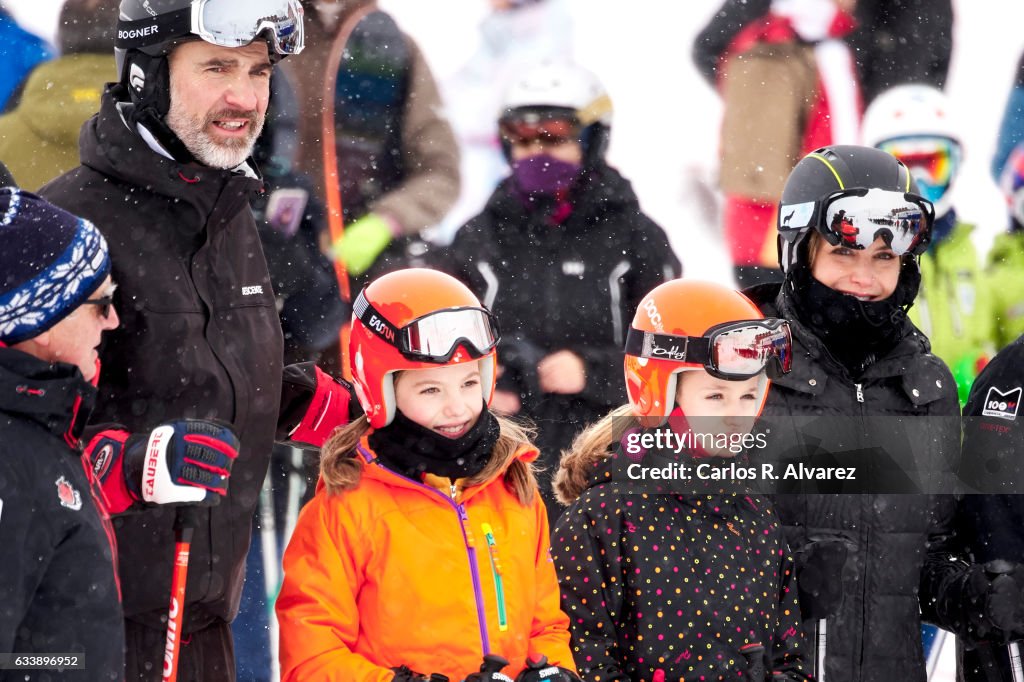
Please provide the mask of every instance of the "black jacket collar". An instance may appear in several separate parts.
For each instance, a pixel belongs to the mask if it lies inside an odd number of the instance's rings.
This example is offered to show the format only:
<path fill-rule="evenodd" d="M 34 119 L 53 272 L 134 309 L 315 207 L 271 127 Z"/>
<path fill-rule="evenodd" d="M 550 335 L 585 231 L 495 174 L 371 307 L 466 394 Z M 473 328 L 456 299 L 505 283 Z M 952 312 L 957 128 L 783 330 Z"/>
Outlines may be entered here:
<path fill-rule="evenodd" d="M 65 439 L 71 447 L 75 447 L 95 403 L 96 389 L 85 381 L 77 367 L 64 363 L 48 363 L 15 349 L 0 346 L 0 413 L 8 414 L 22 420 L 36 423 L 51 433 Z"/>

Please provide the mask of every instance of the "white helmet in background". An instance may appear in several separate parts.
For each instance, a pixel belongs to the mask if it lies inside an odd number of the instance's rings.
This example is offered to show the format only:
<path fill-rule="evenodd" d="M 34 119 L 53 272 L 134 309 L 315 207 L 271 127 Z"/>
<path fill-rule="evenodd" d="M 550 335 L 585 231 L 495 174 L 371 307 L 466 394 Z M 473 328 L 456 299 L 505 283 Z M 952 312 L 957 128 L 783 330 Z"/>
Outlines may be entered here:
<path fill-rule="evenodd" d="M 565 61 L 555 62 L 545 61 L 527 70 L 510 82 L 503 96 L 499 125 L 515 121 L 538 125 L 547 120 L 573 120 L 579 129 L 579 140 L 583 149 L 585 164 L 589 164 L 603 157 L 607 147 L 613 111 L 611 100 L 602 84 L 592 72 L 576 64 Z M 508 159 L 509 154 L 507 140 L 502 135 L 502 145 Z"/>
<path fill-rule="evenodd" d="M 957 122 L 951 110 L 948 98 L 941 90 L 925 84 L 908 84 L 894 87 L 884 92 L 874 99 L 865 113 L 862 128 L 863 143 L 883 150 L 899 158 L 910 170 L 922 195 L 934 204 L 937 219 L 944 216 L 951 207 L 950 190 L 959 172 L 962 158 L 962 149 Z"/>

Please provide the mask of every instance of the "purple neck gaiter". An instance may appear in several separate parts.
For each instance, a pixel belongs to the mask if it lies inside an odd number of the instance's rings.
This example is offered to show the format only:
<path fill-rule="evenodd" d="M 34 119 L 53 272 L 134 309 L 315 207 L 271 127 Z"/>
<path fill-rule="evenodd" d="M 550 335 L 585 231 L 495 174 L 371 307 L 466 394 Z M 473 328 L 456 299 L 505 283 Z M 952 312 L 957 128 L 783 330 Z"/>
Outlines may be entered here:
<path fill-rule="evenodd" d="M 512 174 L 517 189 L 524 195 L 542 194 L 554 196 L 568 189 L 580 173 L 581 165 L 560 160 L 546 154 L 539 154 L 512 163 Z"/>

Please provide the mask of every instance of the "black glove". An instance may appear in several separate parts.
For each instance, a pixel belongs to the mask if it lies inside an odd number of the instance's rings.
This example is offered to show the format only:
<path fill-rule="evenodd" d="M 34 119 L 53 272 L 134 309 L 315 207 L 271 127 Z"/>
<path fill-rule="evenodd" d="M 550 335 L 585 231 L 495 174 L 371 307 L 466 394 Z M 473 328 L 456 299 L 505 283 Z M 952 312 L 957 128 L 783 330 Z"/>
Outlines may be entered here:
<path fill-rule="evenodd" d="M 515 682 L 580 682 L 580 678 L 573 672 L 567 669 L 557 666 L 548 664 L 546 656 L 542 656 L 538 661 L 528 661 L 527 666 L 517 677 Z"/>
<path fill-rule="evenodd" d="M 509 663 L 505 658 L 495 654 L 489 654 L 484 656 L 484 660 L 478 673 L 473 673 L 466 677 L 465 682 L 513 682 L 513 679 L 501 672 Z"/>
<path fill-rule="evenodd" d="M 741 648 L 741 652 L 747 660 L 748 668 L 747 677 L 752 682 L 762 682 L 767 679 L 766 652 L 765 648 L 760 644 L 750 644 Z"/>
<path fill-rule="evenodd" d="M 810 536 L 808 544 L 793 554 L 796 567 L 796 580 L 799 592 L 801 616 L 803 620 L 818 620 L 833 615 L 839 610 L 843 597 L 842 574 L 849 552 L 854 546 L 850 539 L 840 536 Z"/>
<path fill-rule="evenodd" d="M 414 671 L 403 665 L 403 666 L 391 669 L 396 673 L 391 682 L 449 682 L 449 678 L 443 674 L 433 673 L 428 677 Z"/>
<path fill-rule="evenodd" d="M 974 565 L 969 570 L 964 593 L 966 614 L 969 624 L 979 639 L 1006 641 L 1019 638 L 1024 632 L 1024 565 L 1003 560 L 995 560 L 982 565 Z"/>

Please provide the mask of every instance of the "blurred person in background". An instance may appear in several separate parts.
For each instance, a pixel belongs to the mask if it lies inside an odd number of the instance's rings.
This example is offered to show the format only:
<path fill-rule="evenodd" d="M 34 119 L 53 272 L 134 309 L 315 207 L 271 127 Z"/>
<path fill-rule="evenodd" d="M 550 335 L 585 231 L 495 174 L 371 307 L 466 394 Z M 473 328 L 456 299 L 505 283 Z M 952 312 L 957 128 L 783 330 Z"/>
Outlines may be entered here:
<path fill-rule="evenodd" d="M 993 312 L 996 329 L 995 347 L 1003 348 L 1016 340 L 1024 331 L 1024 281 L 1021 276 L 1024 265 L 1024 143 L 1020 143 L 1012 152 L 1005 163 L 1000 180 L 1000 186 L 1008 208 L 1008 230 L 996 236 L 988 254 L 988 270 L 993 301 Z"/>
<path fill-rule="evenodd" d="M 788 172 L 804 154 L 822 145 L 858 143 L 858 121 L 863 108 L 881 91 L 901 83 L 922 82 L 942 88 L 948 71 L 952 42 L 952 0 L 912 0 L 898 4 L 875 0 L 726 0 L 695 40 L 692 57 L 705 79 L 723 95 L 724 111 L 720 157 L 720 186 L 725 196 L 723 228 L 741 287 L 782 278 L 775 265 L 774 210 Z"/>
<path fill-rule="evenodd" d="M 922 195 L 934 204 L 936 213 L 930 244 L 919 260 L 921 271 L 920 291 L 909 313 L 911 321 L 930 339 L 933 353 L 946 362 L 956 379 L 961 406 L 966 402 L 973 381 L 995 350 L 997 321 L 991 292 L 973 241 L 975 226 L 959 220 L 951 199 L 951 190 L 960 172 L 962 161 L 961 133 L 947 98 L 941 90 L 925 84 L 906 84 L 884 91 L 866 110 L 863 125 L 863 142 L 893 155 L 908 167 Z"/>
<path fill-rule="evenodd" d="M 440 266 L 463 280 L 504 323 L 501 347 L 501 368 L 493 408 L 505 414 L 520 414 L 536 421 L 543 472 L 541 490 L 548 504 L 552 523 L 562 509 L 553 499 L 549 481 L 561 451 L 570 446 L 576 433 L 625 399 L 618 368 L 629 322 L 643 296 L 656 285 L 679 276 L 682 269 L 663 229 L 643 213 L 630 183 L 604 160 L 612 123 L 612 101 L 594 74 L 575 63 L 544 63 L 525 70 L 508 86 L 497 125 L 511 173 L 497 186 L 483 210 L 460 229 Z"/>
<path fill-rule="evenodd" d="M 99 110 L 101 94 L 106 83 L 116 80 L 116 67 L 110 56 L 114 48 L 118 0 L 67 0 L 60 10 L 57 31 L 59 55 L 56 59 L 40 63 L 29 75 L 12 109 L 0 117 L 0 155 L 16 175 L 24 188 L 34 191 L 50 180 L 79 164 L 78 140 L 82 124 Z"/>
<path fill-rule="evenodd" d="M 448 245 L 460 226 L 479 211 L 507 171 L 507 165 L 493 120 L 501 105 L 501 99 L 507 83 L 523 69 L 544 60 L 571 60 L 573 52 L 573 20 L 566 0 L 486 0 L 491 10 L 479 25 L 480 46 L 454 75 L 442 82 L 442 91 L 461 152 L 461 190 L 458 200 L 436 230 L 437 240 Z"/>
<path fill-rule="evenodd" d="M 434 78 L 419 47 L 374 0 L 302 0 L 307 12 L 307 49 L 296 61 L 283 66 L 299 101 L 299 129 L 300 161 L 297 168 L 312 181 L 317 197 L 326 204 L 327 192 L 340 192 L 345 234 L 332 244 L 334 236 L 324 232 L 323 250 L 343 262 L 354 293 L 381 273 L 418 263 L 427 247 L 419 233 L 439 223 L 455 201 L 459 191 L 459 151 Z M 323 110 L 333 106 L 337 186 L 325 186 Z M 329 56 L 350 25 L 353 30 L 348 37 L 340 66 L 330 74 Z M 323 366 L 333 373 L 341 375 L 340 350 L 337 344 L 323 354 Z M 333 81 L 334 102 L 323 102 L 325 79 Z"/>
<path fill-rule="evenodd" d="M 53 50 L 43 39 L 23 29 L 10 13 L 7 4 L 10 0 L 0 1 L 0 61 L 3 65 L 0 75 L 0 110 L 6 108 L 10 98 L 21 86 L 25 78 L 36 65 L 53 57 Z"/>
<path fill-rule="evenodd" d="M 824 145 L 856 142 L 862 106 L 853 57 L 844 40 L 856 26 L 848 3 L 829 0 L 782 0 L 746 2 L 727 0 L 696 39 L 692 53 L 701 73 L 719 91 L 724 104 L 720 143 L 719 185 L 725 197 L 722 218 L 724 236 L 734 264 L 734 276 L 741 287 L 783 279 L 778 267 L 774 229 L 776 206 L 791 168 L 807 153 Z"/>

